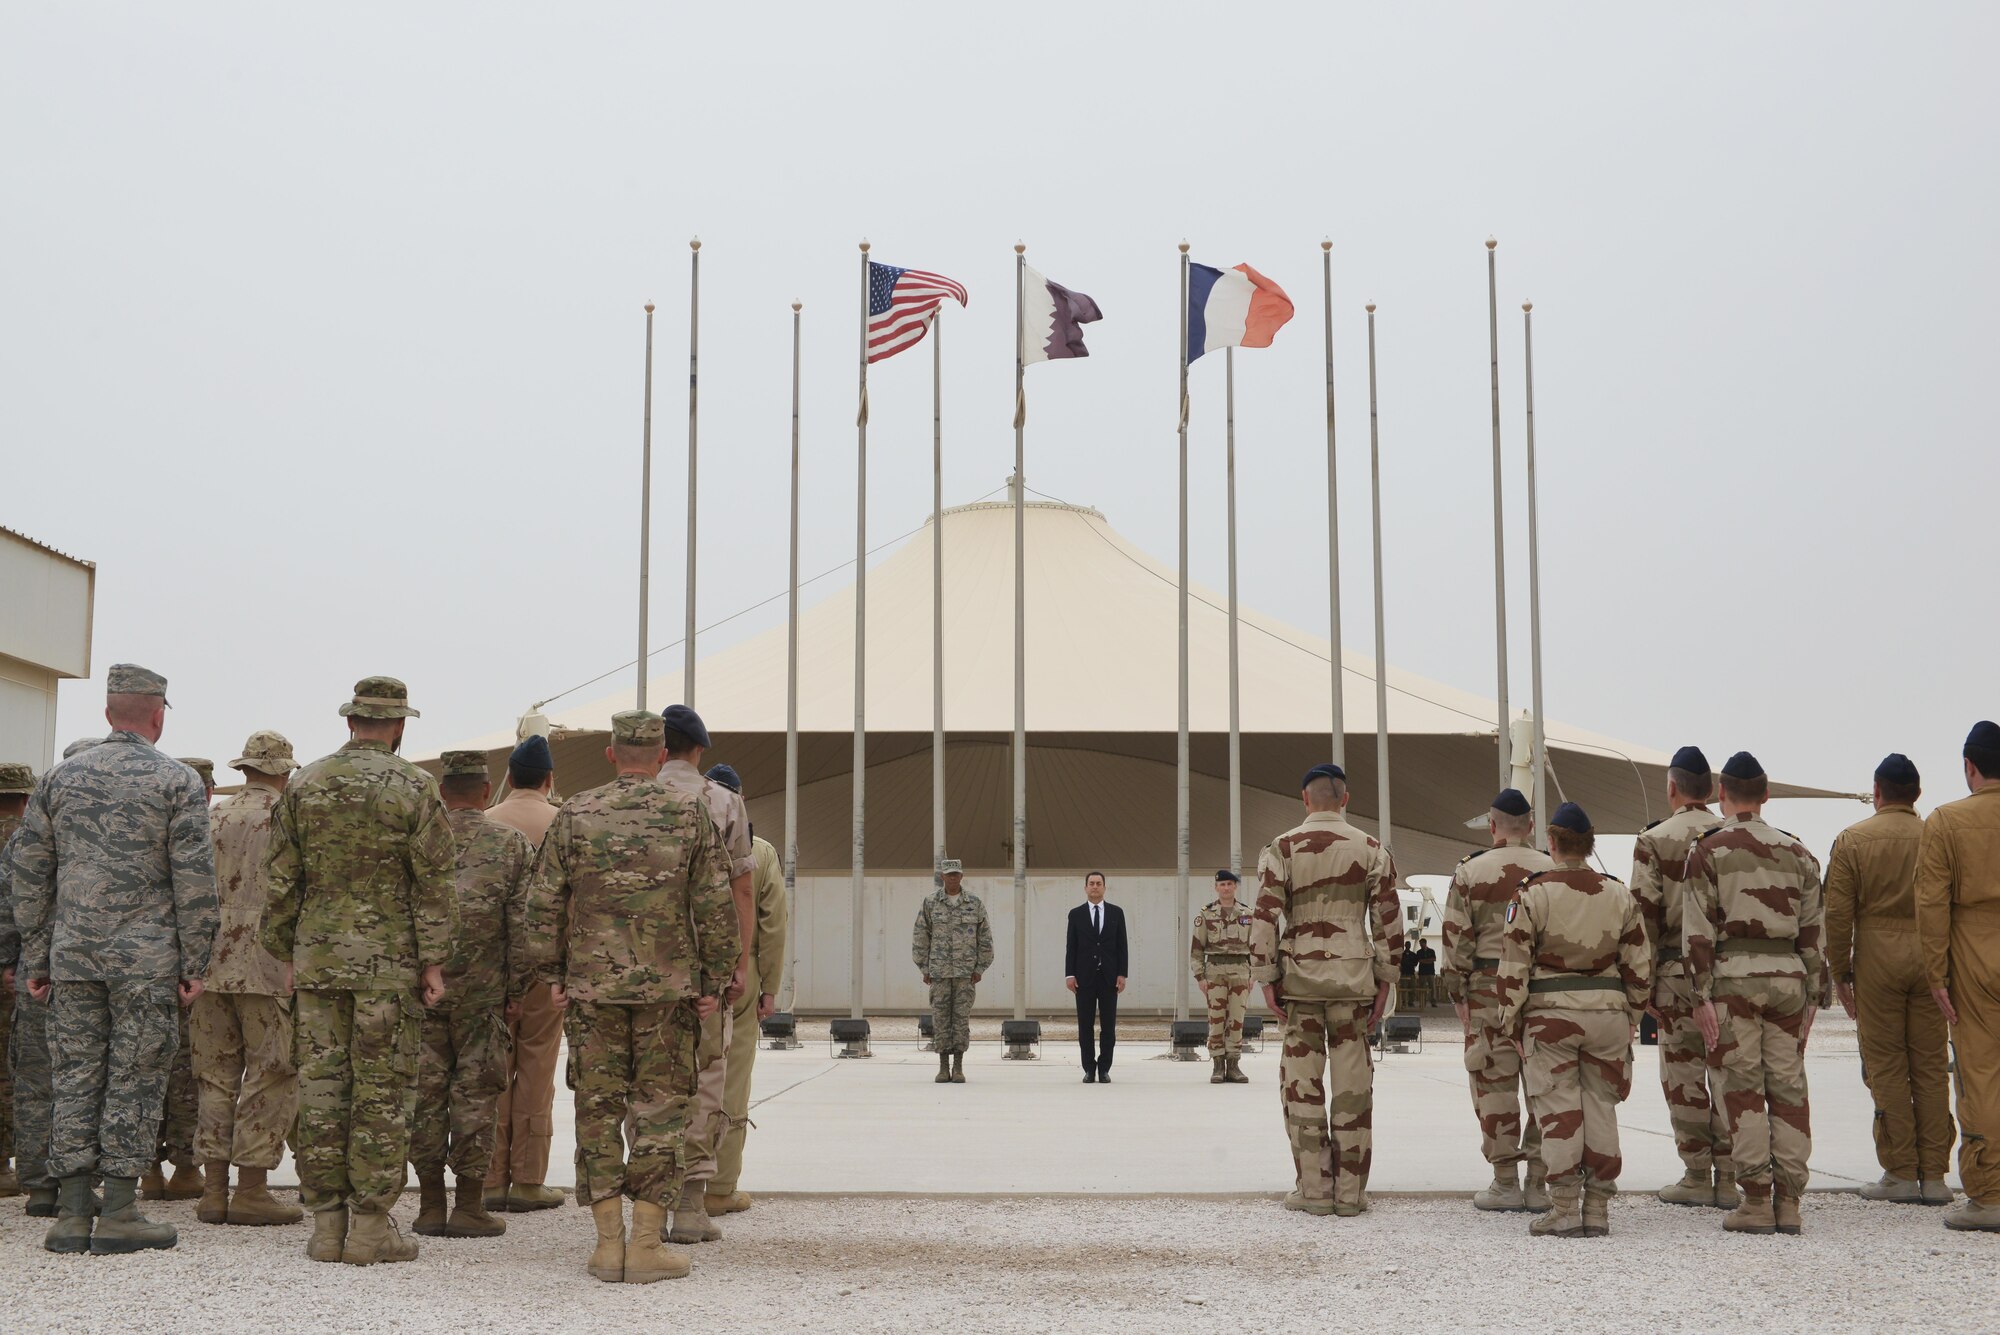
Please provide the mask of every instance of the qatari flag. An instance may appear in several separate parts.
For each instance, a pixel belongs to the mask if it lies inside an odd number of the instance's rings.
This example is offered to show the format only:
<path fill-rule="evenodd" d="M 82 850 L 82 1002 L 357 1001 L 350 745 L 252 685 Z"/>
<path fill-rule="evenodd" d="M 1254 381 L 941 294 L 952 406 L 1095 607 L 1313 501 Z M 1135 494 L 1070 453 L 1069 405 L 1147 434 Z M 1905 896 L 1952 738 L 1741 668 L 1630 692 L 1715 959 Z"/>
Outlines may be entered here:
<path fill-rule="evenodd" d="M 1093 299 L 1047 279 L 1033 268 L 1024 265 L 1022 343 L 1021 358 L 1024 365 L 1054 360 L 1089 356 L 1083 340 L 1081 326 L 1102 319 L 1101 310 Z"/>

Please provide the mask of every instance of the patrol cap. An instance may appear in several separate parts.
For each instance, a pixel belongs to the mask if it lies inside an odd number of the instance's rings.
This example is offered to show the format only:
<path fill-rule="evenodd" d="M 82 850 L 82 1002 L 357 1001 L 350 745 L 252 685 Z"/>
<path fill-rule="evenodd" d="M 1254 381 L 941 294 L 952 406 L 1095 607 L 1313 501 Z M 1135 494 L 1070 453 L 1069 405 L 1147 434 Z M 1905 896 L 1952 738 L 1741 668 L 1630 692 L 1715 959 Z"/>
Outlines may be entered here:
<path fill-rule="evenodd" d="M 242 755 L 228 763 L 230 767 L 240 770 L 253 770 L 274 776 L 286 774 L 297 768 L 292 745 L 282 734 L 271 730 L 259 730 L 251 734 L 244 745 Z"/>
<path fill-rule="evenodd" d="M 122 694 L 158 696 L 165 702 L 167 686 L 167 678 L 138 664 L 118 663 L 111 666 L 107 673 L 106 692 L 110 695 Z"/>
<path fill-rule="evenodd" d="M 1670 762 L 1671 768 L 1684 770 L 1697 775 L 1711 774 L 1710 762 L 1698 746 L 1689 745 L 1679 748 L 1674 754 Z"/>
<path fill-rule="evenodd" d="M 663 711 L 662 716 L 665 728 L 682 734 L 695 745 L 705 748 L 711 745 L 710 737 L 700 716 L 693 708 L 683 704 L 673 704 Z"/>
<path fill-rule="evenodd" d="M 32 769 L 25 763 L 7 762 L 0 764 L 0 794 L 26 794 L 32 791 L 35 779 Z"/>
<path fill-rule="evenodd" d="M 940 860 L 939 868 L 940 874 L 962 874 L 963 870 L 962 860 L 953 858 Z"/>
<path fill-rule="evenodd" d="M 205 787 L 215 788 L 214 762 L 206 758 L 196 758 L 183 757 L 178 760 L 195 771 L 203 781 Z"/>
<path fill-rule="evenodd" d="M 1300 783 L 1301 789 L 1309 786 L 1315 780 L 1322 777 L 1345 782 L 1346 778 L 1344 771 L 1340 766 L 1330 763 L 1322 763 L 1313 767 L 1306 772 Z"/>
<path fill-rule="evenodd" d="M 486 752 L 478 750 L 452 750 L 443 752 L 440 758 L 442 777 L 477 777 L 491 781 Z"/>
<path fill-rule="evenodd" d="M 1900 786 L 1916 785 L 1920 782 L 1919 771 L 1906 755 L 1899 753 L 1891 753 L 1880 762 L 1874 772 L 1874 778 L 1879 782 Z"/>
<path fill-rule="evenodd" d="M 1967 736 L 1964 746 L 1965 755 L 1972 759 L 1975 751 L 1984 752 L 1987 759 L 2000 757 L 2000 725 L 1988 720 L 1982 720 L 1974 725 Z"/>
<path fill-rule="evenodd" d="M 1725 763 L 1721 771 L 1724 776 L 1734 779 L 1747 781 L 1765 777 L 1766 772 L 1755 756 L 1746 751 L 1739 751 L 1731 756 Z"/>
<path fill-rule="evenodd" d="M 420 716 L 420 712 L 409 706 L 407 686 L 401 680 L 386 676 L 369 676 L 356 683 L 353 700 L 339 708 L 341 717 L 357 717 L 373 719 L 391 719 Z"/>
<path fill-rule="evenodd" d="M 1215 882 L 1220 883 L 1226 882 L 1234 884 L 1240 883 L 1240 877 L 1233 871 L 1225 868 L 1217 871 L 1214 877 Z"/>
<path fill-rule="evenodd" d="M 510 754 L 508 763 L 511 768 L 527 771 L 553 771 L 552 755 L 547 739 L 537 733 L 520 742 Z"/>
<path fill-rule="evenodd" d="M 738 794 L 742 792 L 742 779 L 734 768 L 726 764 L 717 764 L 708 770 L 705 777 Z"/>
<path fill-rule="evenodd" d="M 1593 827 L 1589 817 L 1581 806 L 1573 802 L 1566 801 L 1559 806 L 1550 818 L 1549 825 L 1580 834 L 1588 834 L 1593 832 Z"/>
<path fill-rule="evenodd" d="M 63 759 L 68 759 L 82 752 L 98 745 L 103 740 L 95 737 L 85 737 L 73 741 L 64 748 Z"/>
<path fill-rule="evenodd" d="M 1491 808 L 1507 816 L 1520 817 L 1528 814 L 1533 809 L 1527 798 L 1517 789 L 1510 787 L 1500 791 L 1492 801 Z"/>
<path fill-rule="evenodd" d="M 649 711 L 635 710 L 614 714 L 612 718 L 612 744 L 621 746 L 661 745 L 665 739 L 662 717 Z"/>

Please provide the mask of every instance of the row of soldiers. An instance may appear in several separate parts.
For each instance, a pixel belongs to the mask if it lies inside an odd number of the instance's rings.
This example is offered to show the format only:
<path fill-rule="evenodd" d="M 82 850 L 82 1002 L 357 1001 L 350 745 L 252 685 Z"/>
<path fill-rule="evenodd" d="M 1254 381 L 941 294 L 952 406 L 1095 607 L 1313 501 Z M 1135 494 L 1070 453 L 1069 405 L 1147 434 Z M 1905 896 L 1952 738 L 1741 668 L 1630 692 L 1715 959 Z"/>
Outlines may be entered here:
<path fill-rule="evenodd" d="M 136 1188 L 180 1138 L 161 1117 L 183 1024 L 192 1029 L 200 1089 L 193 1153 L 208 1164 L 197 1217 L 208 1223 L 285 1224 L 302 1212 L 269 1196 L 264 1180 L 290 1139 L 314 1227 L 308 1256 L 353 1264 L 414 1259 L 418 1249 L 388 1215 L 414 1165 L 421 1189 L 417 1233 L 493 1237 L 515 1188 L 488 1189 L 513 1030 L 537 993 L 563 1018 L 577 1103 L 579 1200 L 596 1215 L 598 1239 L 588 1270 L 601 1279 L 642 1283 L 689 1273 L 688 1257 L 663 1245 L 720 1238 L 712 1215 L 750 1208 L 737 1188 L 758 1019 L 771 1012 L 782 969 L 786 903 L 775 850 L 751 832 L 734 770 L 698 768 L 711 739 L 692 709 L 618 715 L 608 753 L 618 778 L 555 809 L 547 742 L 531 737 L 509 767 L 537 796 L 494 806 L 484 752 L 446 752 L 441 783 L 396 755 L 411 708 L 401 681 L 367 677 L 342 709 L 352 736 L 339 752 L 296 771 L 289 744 L 275 733 L 256 733 L 237 762 L 246 788 L 209 813 L 213 782 L 157 750 L 167 707 L 165 678 L 125 663 L 109 672 L 106 739 L 78 748 L 35 784 L 22 766 L 0 768 L 0 908 L 0 962 L 19 984 L 9 1029 L 29 1212 L 57 1217 L 44 1243 L 51 1251 L 111 1254 L 175 1245 L 176 1231 L 139 1213 Z M 447 1209 L 446 1168 L 457 1178 L 457 1201 Z M 623 1199 L 634 1201 L 628 1242 Z"/>

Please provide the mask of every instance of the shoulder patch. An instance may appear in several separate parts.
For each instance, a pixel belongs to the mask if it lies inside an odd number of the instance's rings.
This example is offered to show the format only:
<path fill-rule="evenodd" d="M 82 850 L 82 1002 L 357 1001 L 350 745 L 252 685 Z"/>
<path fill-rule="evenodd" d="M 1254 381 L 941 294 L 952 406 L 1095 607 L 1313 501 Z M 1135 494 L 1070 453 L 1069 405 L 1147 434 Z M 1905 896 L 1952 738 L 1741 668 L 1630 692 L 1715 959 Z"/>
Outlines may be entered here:
<path fill-rule="evenodd" d="M 1519 907 L 1519 900 L 1516 899 L 1509 902 L 1506 914 L 1506 922 L 1511 925 L 1515 920 Z"/>

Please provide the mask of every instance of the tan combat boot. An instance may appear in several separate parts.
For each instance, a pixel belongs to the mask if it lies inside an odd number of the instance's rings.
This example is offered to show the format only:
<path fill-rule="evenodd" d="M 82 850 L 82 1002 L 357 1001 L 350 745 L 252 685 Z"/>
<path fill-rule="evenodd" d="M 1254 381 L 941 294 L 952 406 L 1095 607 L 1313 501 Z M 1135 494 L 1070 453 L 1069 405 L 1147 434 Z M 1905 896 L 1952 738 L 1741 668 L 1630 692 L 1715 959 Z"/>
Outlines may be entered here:
<path fill-rule="evenodd" d="M 699 1183 L 689 1182 L 684 1184 L 674 1209 L 670 1233 L 667 1240 L 684 1245 L 719 1240 L 722 1234 L 706 1213 L 703 1185 Z"/>
<path fill-rule="evenodd" d="M 1307 1199 L 1300 1191 L 1295 1189 L 1283 1199 L 1283 1208 L 1318 1216 L 1329 1216 L 1335 1213 L 1335 1204 L 1332 1200 Z"/>
<path fill-rule="evenodd" d="M 366 1208 L 350 1206 L 347 1236 L 341 1259 L 346 1264 L 363 1265 L 414 1260 L 420 1251 L 415 1239 L 402 1237 L 386 1207 Z"/>
<path fill-rule="evenodd" d="M 226 1222 L 232 1225 L 256 1226 L 287 1225 L 300 1221 L 304 1212 L 300 1206 L 280 1201 L 270 1195 L 267 1184 L 268 1169 L 244 1167 L 238 1170 L 239 1181 L 236 1189 L 229 1198 Z"/>
<path fill-rule="evenodd" d="M 140 1186 L 143 1200 L 167 1200 L 165 1178 L 161 1170 L 161 1165 L 156 1162 L 140 1177 Z"/>
<path fill-rule="evenodd" d="M 89 1248 L 93 1255 L 125 1254 L 148 1249 L 167 1249 L 176 1246 L 178 1232 L 172 1225 L 150 1221 L 141 1214 L 136 1203 L 136 1179 L 107 1177 L 103 1181 L 104 1194 L 102 1208 L 90 1239 Z"/>
<path fill-rule="evenodd" d="M 17 1197 L 23 1194 L 16 1168 L 10 1162 L 0 1161 L 0 1198 Z"/>
<path fill-rule="evenodd" d="M 508 1187 L 504 1185 L 494 1186 L 489 1184 L 484 1191 L 483 1204 L 489 1212 L 499 1213 L 508 1212 Z"/>
<path fill-rule="evenodd" d="M 1585 1187 L 1582 1204 L 1583 1237 L 1603 1237 L 1609 1235 L 1608 1216 L 1608 1203 L 1616 1188 L 1610 1184 L 1588 1183 Z"/>
<path fill-rule="evenodd" d="M 412 1230 L 420 1236 L 444 1236 L 448 1209 L 448 1200 L 442 1169 L 419 1175 L 420 1201 L 419 1211 Z"/>
<path fill-rule="evenodd" d="M 1760 1194 L 1755 1188 L 1746 1188 L 1743 1201 L 1725 1217 L 1723 1226 L 1727 1231 L 1767 1235 L 1776 1232 L 1776 1221 L 1771 1189 L 1767 1184 Z"/>
<path fill-rule="evenodd" d="M 938 1054 L 939 1068 L 933 1083 L 950 1083 L 951 1079 L 949 1054 L 940 1051 Z"/>
<path fill-rule="evenodd" d="M 962 1051 L 953 1053 L 951 1059 L 951 1083 L 960 1084 L 966 1083 L 963 1067 L 964 1055 Z"/>
<path fill-rule="evenodd" d="M 506 1190 L 505 1209 L 509 1212 L 525 1213 L 557 1207 L 565 1203 L 568 1197 L 562 1190 L 539 1184 L 512 1183 Z"/>
<path fill-rule="evenodd" d="M 1212 1071 L 1208 1081 L 1212 1084 L 1221 1084 L 1225 1082 L 1225 1059 L 1218 1056 L 1212 1058 Z"/>
<path fill-rule="evenodd" d="M 1738 1187 L 1736 1176 L 1733 1170 L 1718 1169 L 1715 1174 L 1714 1205 L 1719 1208 L 1733 1209 L 1741 1203 L 1742 1194 Z"/>
<path fill-rule="evenodd" d="M 1526 1209 L 1526 1201 L 1519 1182 L 1519 1164 L 1495 1165 L 1493 1182 L 1475 1194 L 1472 1202 L 1475 1208 L 1484 1211 L 1520 1211 Z"/>
<path fill-rule="evenodd" d="M 350 1215 L 345 1207 L 315 1209 L 313 1213 L 314 1231 L 305 1250 L 310 1261 L 336 1263 L 342 1261 Z"/>
<path fill-rule="evenodd" d="M 1550 1190 L 1551 1208 L 1530 1222 L 1529 1231 L 1532 1236 L 1579 1237 L 1587 1236 L 1582 1211 L 1582 1183 L 1571 1181 L 1559 1184 Z"/>
<path fill-rule="evenodd" d="M 164 1185 L 165 1199 L 174 1200 L 197 1199 L 205 1193 L 205 1183 L 201 1169 L 191 1161 L 173 1163 L 173 1172 Z"/>
<path fill-rule="evenodd" d="M 209 1162 L 204 1177 L 204 1190 L 197 1208 L 197 1219 L 206 1224 L 222 1224 L 226 1222 L 228 1210 L 229 1164 L 225 1162 Z"/>
<path fill-rule="evenodd" d="M 1708 1207 L 1715 1205 L 1715 1189 L 1710 1168 L 1699 1168 L 1686 1168 L 1680 1180 L 1658 1190 L 1656 1197 L 1663 1202 L 1680 1205 Z"/>
<path fill-rule="evenodd" d="M 597 1233 L 597 1243 L 587 1262 L 587 1272 L 600 1281 L 616 1283 L 623 1281 L 626 1251 L 626 1238 L 623 1216 L 623 1197 L 615 1195 L 592 1204 L 591 1209 Z"/>
<path fill-rule="evenodd" d="M 738 1190 L 721 1195 L 704 1193 L 704 1202 L 709 1216 L 725 1215 L 749 1210 L 752 1206 L 753 1200 L 749 1193 Z"/>
<path fill-rule="evenodd" d="M 1904 1203 L 1921 1203 L 1923 1194 L 1921 1181 L 1917 1179 L 1902 1179 L 1886 1171 L 1878 1181 L 1861 1185 L 1857 1194 L 1865 1200 Z"/>
<path fill-rule="evenodd" d="M 648 1283 L 660 1280 L 684 1277 L 691 1272 L 691 1262 L 686 1254 L 662 1244 L 661 1235 L 667 1224 L 667 1212 L 663 1206 L 645 1201 L 634 1201 L 632 1213 L 633 1231 L 625 1250 L 624 1283 Z"/>
<path fill-rule="evenodd" d="M 456 1203 L 444 1225 L 444 1236 L 466 1238 L 493 1237 L 503 1235 L 507 1229 L 505 1221 L 486 1211 L 483 1206 L 483 1187 L 476 1179 L 467 1179 L 456 1182 Z"/>
<path fill-rule="evenodd" d="M 1920 1193 L 1921 1203 L 1925 1205 L 1950 1205 L 1954 1199 L 1954 1193 L 1940 1177 L 1920 1179 Z"/>
<path fill-rule="evenodd" d="M 1774 1225 L 1778 1233 L 1790 1236 L 1799 1236 L 1803 1230 L 1800 1209 L 1800 1201 L 1798 1195 L 1780 1188 L 1775 1192 L 1774 1207 Z"/>
<path fill-rule="evenodd" d="M 1943 1221 L 1946 1227 L 1955 1230 L 2000 1232 L 2000 1203 L 1983 1203 L 1968 1195 L 1962 1203 L 1944 1214 Z"/>
<path fill-rule="evenodd" d="M 1233 1056 L 1226 1059 L 1224 1078 L 1226 1083 L 1248 1084 L 1250 1080 L 1240 1067 L 1240 1057 Z"/>
<path fill-rule="evenodd" d="M 1523 1193 L 1524 1208 L 1531 1212 L 1540 1213 L 1551 1209 L 1551 1202 L 1546 1183 L 1546 1168 L 1539 1160 L 1532 1159 L 1528 1161 L 1526 1181 Z"/>

